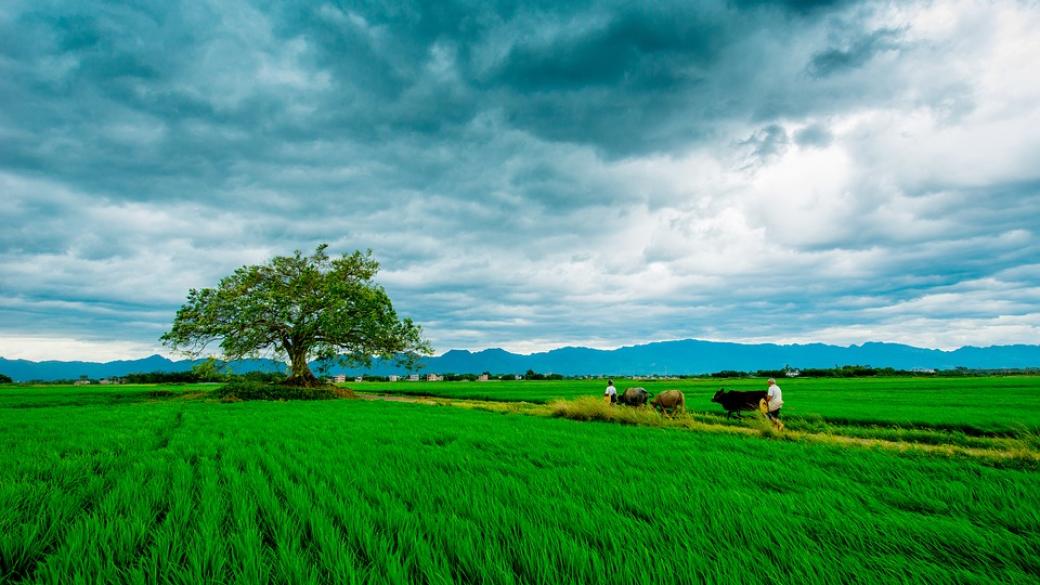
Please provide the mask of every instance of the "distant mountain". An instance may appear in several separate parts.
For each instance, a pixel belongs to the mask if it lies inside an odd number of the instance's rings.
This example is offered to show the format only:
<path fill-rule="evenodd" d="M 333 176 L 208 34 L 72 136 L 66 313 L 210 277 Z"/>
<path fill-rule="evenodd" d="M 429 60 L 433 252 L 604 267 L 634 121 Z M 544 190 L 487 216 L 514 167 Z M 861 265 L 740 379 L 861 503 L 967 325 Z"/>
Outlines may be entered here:
<path fill-rule="evenodd" d="M 174 361 L 158 355 L 153 355 L 139 360 L 122 360 L 102 363 L 75 361 L 47 361 L 37 362 L 26 360 L 8 360 L 0 357 L 0 373 L 4 373 L 16 381 L 77 379 L 83 376 L 95 379 L 122 376 L 132 373 L 165 372 L 181 372 L 191 370 L 194 365 L 206 360 L 182 360 Z M 231 362 L 232 370 L 238 373 L 253 371 L 284 371 L 286 366 L 276 361 L 259 359 L 261 360 L 243 360 Z"/>
<path fill-rule="evenodd" d="M 749 371 L 761 369 L 779 369 L 787 365 L 799 368 L 826 368 L 844 365 L 870 365 L 875 367 L 952 369 L 958 367 L 985 369 L 994 368 L 1023 368 L 1040 366 L 1040 345 L 1021 345 L 961 348 L 953 351 L 920 348 L 899 344 L 873 342 L 846 347 L 823 344 L 744 344 L 695 340 L 679 340 L 624 347 L 614 350 L 601 350 L 577 347 L 566 347 L 522 356 L 498 348 L 480 351 L 452 350 L 440 356 L 423 360 L 424 371 L 443 373 L 479 373 L 485 371 L 496 373 L 522 373 L 530 369 L 538 372 L 571 375 L 703 374 L 725 370 Z M 338 373 L 383 375 L 402 372 L 391 364 L 378 363 L 366 370 L 333 369 Z"/>
<path fill-rule="evenodd" d="M 455 350 L 422 360 L 422 371 L 441 373 L 524 373 L 529 369 L 542 373 L 573 375 L 703 374 L 724 370 L 778 369 L 788 365 L 799 368 L 825 368 L 843 365 L 865 365 L 903 369 L 924 368 L 949 369 L 960 367 L 983 369 L 1040 367 L 1040 345 L 1016 345 L 985 347 L 965 347 L 951 351 L 920 348 L 899 344 L 873 342 L 846 347 L 816 343 L 786 345 L 715 342 L 690 339 L 659 342 L 607 350 L 567 347 L 525 355 L 494 348 L 481 351 Z M 198 360 L 172 361 L 157 354 L 147 358 L 103 363 L 48 361 L 40 362 L 0 359 L 0 372 L 16 380 L 41 380 L 74 379 L 84 375 L 93 378 L 119 376 L 131 373 L 188 371 Z M 377 361 L 371 368 L 355 369 L 332 367 L 328 373 L 354 375 L 366 374 L 375 375 L 401 374 L 406 372 L 392 364 Z M 231 363 L 232 370 L 240 373 L 250 371 L 285 371 L 284 364 L 269 360 L 242 360 Z"/>

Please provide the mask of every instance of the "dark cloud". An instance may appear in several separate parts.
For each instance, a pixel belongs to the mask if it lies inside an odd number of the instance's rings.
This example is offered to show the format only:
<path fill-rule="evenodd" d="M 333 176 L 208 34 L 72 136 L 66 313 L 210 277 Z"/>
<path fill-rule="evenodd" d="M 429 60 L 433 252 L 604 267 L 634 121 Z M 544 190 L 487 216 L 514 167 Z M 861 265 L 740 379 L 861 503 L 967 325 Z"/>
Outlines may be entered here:
<path fill-rule="evenodd" d="M 789 147 L 790 140 L 785 128 L 774 124 L 757 131 L 746 139 L 737 142 L 737 147 L 745 153 L 745 163 L 743 168 L 749 170 L 768 164 L 785 153 Z"/>
<path fill-rule="evenodd" d="M 604 7 L 495 9 L 447 4 L 413 9 L 292 5 L 270 15 L 244 4 L 188 8 L 159 4 L 134 9 L 84 5 L 77 11 L 36 6 L 9 19 L 5 30 L 12 64 L 4 90 L 11 125 L 25 134 L 10 143 L 9 164 L 52 175 L 59 160 L 60 171 L 78 184 L 138 196 L 193 196 L 183 177 L 190 175 L 211 186 L 231 180 L 235 162 L 244 159 L 280 164 L 282 144 L 328 142 L 345 155 L 403 137 L 441 139 L 461 131 L 483 112 L 498 112 L 508 124 L 548 140 L 587 143 L 614 154 L 666 149 L 713 134 L 715 123 L 742 117 L 760 105 L 749 99 L 762 66 L 748 37 L 787 44 L 799 31 L 786 29 L 782 14 L 752 9 L 745 14 L 723 4 L 699 6 L 665 3 L 621 10 Z M 809 32 L 819 27 L 819 18 L 797 22 Z"/>
<path fill-rule="evenodd" d="M 811 14 L 823 10 L 828 10 L 845 5 L 855 4 L 855 1 L 842 0 L 742 0 L 734 0 L 732 4 L 745 8 L 774 8 L 778 7 L 788 11 L 801 14 Z"/>
<path fill-rule="evenodd" d="M 845 72 L 861 67 L 883 51 L 899 49 L 900 31 L 889 29 L 881 29 L 859 37 L 854 40 L 845 47 L 834 47 L 817 53 L 813 56 L 808 68 L 812 75 L 818 77 L 824 77 Z"/>
<path fill-rule="evenodd" d="M 733 338 L 782 335 L 785 315 L 806 333 L 863 324 L 880 308 L 905 305 L 941 289 L 968 296 L 956 286 L 1037 262 L 1037 175 L 1027 153 L 1035 152 L 1033 81 L 1015 62 L 1007 66 L 1020 80 L 1007 99 L 995 99 L 974 65 L 1000 53 L 986 48 L 1001 39 L 966 26 L 922 41 L 905 15 L 920 7 L 856 2 L 560 3 L 285 3 L 274 7 L 244 1 L 207 4 L 6 3 L 0 16 L 0 186 L 6 202 L 0 209 L 0 334 L 44 333 L 94 339 L 123 337 L 152 344 L 188 288 L 211 285 L 234 267 L 329 241 L 337 251 L 372 247 L 383 263 L 386 285 L 405 312 L 427 323 L 439 347 L 596 342 L 607 345 L 658 338 L 712 335 Z M 1023 276 L 1006 290 L 1037 284 L 1035 276 Z M 986 19 L 985 9 L 957 21 Z"/>
<path fill-rule="evenodd" d="M 806 147 L 826 147 L 830 145 L 833 140 L 833 135 L 826 126 L 817 123 L 813 123 L 797 131 L 794 135 L 794 140 L 799 146 Z"/>

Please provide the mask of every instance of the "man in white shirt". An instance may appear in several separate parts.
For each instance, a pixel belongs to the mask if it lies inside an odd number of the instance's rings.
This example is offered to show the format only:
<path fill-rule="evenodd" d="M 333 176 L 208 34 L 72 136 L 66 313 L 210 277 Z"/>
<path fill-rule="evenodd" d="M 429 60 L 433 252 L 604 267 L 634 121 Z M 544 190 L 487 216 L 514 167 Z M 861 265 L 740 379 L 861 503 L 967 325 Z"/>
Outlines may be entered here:
<path fill-rule="evenodd" d="M 781 408 L 783 404 L 781 388 L 776 383 L 775 379 L 771 378 L 767 381 L 768 387 L 766 397 L 767 411 L 766 416 L 778 430 L 783 430 L 784 426 L 782 421 L 780 420 Z"/>
<path fill-rule="evenodd" d="M 604 396 L 605 402 L 612 404 L 616 403 L 616 396 L 617 392 L 612 379 L 608 379 L 608 385 L 605 391 Z"/>

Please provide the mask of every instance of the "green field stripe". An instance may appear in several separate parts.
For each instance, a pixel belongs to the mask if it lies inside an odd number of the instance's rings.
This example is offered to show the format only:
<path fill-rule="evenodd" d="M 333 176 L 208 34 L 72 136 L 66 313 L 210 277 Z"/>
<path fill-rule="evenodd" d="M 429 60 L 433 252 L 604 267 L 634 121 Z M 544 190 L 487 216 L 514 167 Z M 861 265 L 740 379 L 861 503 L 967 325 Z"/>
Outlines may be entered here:
<path fill-rule="evenodd" d="M 221 433 L 206 433 L 209 422 L 204 416 L 206 410 L 197 403 L 184 406 L 180 416 L 164 438 L 166 445 L 160 452 L 174 467 L 191 472 L 182 473 L 181 478 L 190 478 L 190 483 L 173 489 L 178 505 L 178 527 L 183 532 L 178 543 L 180 561 L 176 564 L 178 580 L 187 583 L 216 583 L 226 581 L 229 573 L 227 547 L 223 537 L 227 520 L 229 495 L 223 488 L 218 467 L 226 446 Z"/>
<path fill-rule="evenodd" d="M 228 449 L 221 461 L 220 469 L 223 482 L 228 494 L 235 494 L 230 499 L 230 508 L 229 521 L 225 534 L 229 547 L 231 572 L 236 582 L 247 583 L 269 583 L 271 576 L 271 567 L 270 554 L 264 544 L 264 537 L 259 524 L 259 513 L 258 505 L 251 492 L 250 477 L 247 477 L 246 462 L 251 454 L 240 446 L 228 447 Z"/>
<path fill-rule="evenodd" d="M 323 580 L 319 561 L 321 554 L 314 539 L 309 518 L 315 512 L 305 496 L 308 490 L 294 479 L 295 471 L 281 462 L 270 449 L 264 448 L 257 453 L 256 460 L 267 481 L 268 490 L 261 499 L 261 510 L 264 523 L 274 534 L 276 576 L 280 572 L 281 578 L 289 582 L 301 582 L 316 583 Z"/>
<path fill-rule="evenodd" d="M 229 567 L 227 546 L 224 540 L 224 527 L 228 515 L 227 502 L 235 495 L 225 491 L 220 482 L 216 459 L 206 457 L 199 460 L 196 466 L 198 481 L 198 498 L 196 502 L 196 522 L 187 550 L 187 569 L 193 583 L 218 583 L 226 581 Z"/>
<path fill-rule="evenodd" d="M 184 459 L 171 459 L 166 465 L 170 480 L 165 497 L 165 503 L 168 507 L 165 515 L 152 531 L 151 541 L 136 565 L 147 582 L 182 583 L 190 582 L 181 574 L 181 568 L 187 564 L 187 545 L 195 503 L 191 497 L 184 496 L 192 493 L 195 480 L 195 469 Z"/>
<path fill-rule="evenodd" d="M 132 568 L 140 555 L 148 546 L 152 529 L 162 522 L 165 512 L 163 501 L 169 484 L 165 477 L 165 464 L 160 460 L 141 459 L 133 463 L 97 504 L 89 514 L 80 517 L 67 531 L 60 546 L 37 565 L 33 580 L 43 583 L 64 583 L 81 580 L 93 582 L 115 582 L 124 580 L 129 567 L 131 573 L 136 570 Z"/>
<path fill-rule="evenodd" d="M 6 484 L 0 487 L 0 501 L 4 501 L 4 509 L 0 516 L 0 582 L 17 582 L 32 575 L 37 565 L 56 545 L 63 538 L 68 526 L 81 516 L 88 513 L 94 502 L 104 491 L 109 482 L 106 477 L 94 475 L 88 478 L 86 482 L 74 489 L 60 489 L 36 483 L 26 485 Z M 77 475 L 88 473 L 85 468 L 76 471 Z"/>
<path fill-rule="evenodd" d="M 184 583 L 205 583 L 224 582 L 227 578 L 227 555 L 223 538 L 224 511 L 228 495 L 221 490 L 214 457 L 221 450 L 211 436 L 200 440 L 192 431 L 186 430 L 168 435 L 156 445 L 166 444 L 153 455 L 165 462 L 170 481 L 167 497 L 168 512 L 155 529 L 151 539 L 135 568 L 147 582 Z"/>
<path fill-rule="evenodd" d="M 321 582 L 331 584 L 364 582 L 361 564 L 346 540 L 344 527 L 334 513 L 326 507 L 331 490 L 328 480 L 336 480 L 327 476 L 328 468 L 322 466 L 321 450 L 309 443 L 304 445 L 293 445 L 300 448 L 271 451 L 267 453 L 272 462 L 287 472 L 288 483 L 282 483 L 280 494 L 289 510 L 303 524 L 305 531 L 305 545 L 309 551 L 311 559 L 318 569 Z"/>
<path fill-rule="evenodd" d="M 105 495 L 119 483 L 132 466 L 132 455 L 148 442 L 144 438 L 163 423 L 146 416 L 122 416 L 109 413 L 98 418 L 111 424 L 93 436 L 95 448 L 86 448 L 75 426 L 69 426 L 70 418 L 66 416 L 55 417 L 50 413 L 32 413 L 52 433 L 53 442 L 48 450 L 31 459 L 38 465 L 34 468 L 21 468 L 15 481 L 26 486 L 44 500 L 33 497 L 13 506 L 8 501 L 4 508 L 29 517 L 17 528 L 5 529 L 0 540 L 0 555 L 7 568 L 0 573 L 13 581 L 30 578 L 36 571 L 38 565 L 59 548 L 71 529 L 96 512 Z M 10 425 L 5 432 L 17 432 L 18 425 Z M 8 513 L 3 516 L 15 521 Z"/>
<path fill-rule="evenodd" d="M 278 582 L 295 583 L 315 583 L 319 581 L 318 573 L 308 560 L 308 556 L 303 547 L 302 528 L 298 519 L 289 514 L 274 488 L 275 484 L 283 480 L 283 472 L 271 469 L 262 451 L 254 451 L 245 466 L 244 476 L 250 497 L 256 502 L 257 525 L 261 535 L 265 556 L 270 558 L 272 578 Z"/>

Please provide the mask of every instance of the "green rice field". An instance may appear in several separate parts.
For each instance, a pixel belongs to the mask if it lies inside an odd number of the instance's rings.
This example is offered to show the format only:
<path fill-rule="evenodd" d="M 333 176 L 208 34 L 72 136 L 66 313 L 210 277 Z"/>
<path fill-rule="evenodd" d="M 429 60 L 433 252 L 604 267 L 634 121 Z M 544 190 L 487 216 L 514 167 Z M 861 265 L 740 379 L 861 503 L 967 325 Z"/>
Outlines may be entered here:
<path fill-rule="evenodd" d="M 784 413 L 791 417 L 863 424 L 938 427 L 963 430 L 970 433 L 1040 432 L 1040 376 L 994 376 L 990 377 L 912 378 L 795 378 L 778 380 L 784 391 Z M 558 398 L 568 399 L 584 395 L 601 395 L 605 387 L 605 379 L 551 381 L 425 382 L 350 382 L 347 386 L 362 391 L 542 403 Z M 694 412 L 714 413 L 725 412 L 710 399 L 719 388 L 746 390 L 766 390 L 765 379 L 701 379 L 645 380 L 615 379 L 619 392 L 629 387 L 644 387 L 653 394 L 669 388 L 681 389 L 686 395 L 687 409 Z"/>
<path fill-rule="evenodd" d="M 583 421 L 457 405 L 450 400 L 427 404 L 392 399 L 222 403 L 207 396 L 214 386 L 14 387 L 0 389 L 0 583 L 1035 583 L 1040 570 L 1040 471 L 1036 466 L 1037 377 L 956 379 L 782 380 L 792 426 L 820 424 L 900 433 L 911 422 L 915 432 L 1017 442 L 1018 455 L 1004 459 L 811 441 L 798 434 L 703 432 L 684 427 Z M 413 384 L 412 392 L 474 397 L 491 391 L 497 401 L 541 402 L 601 393 L 600 381 Z M 759 387 L 761 381 L 664 381 L 685 391 L 696 420 L 719 418 L 708 399 L 716 387 Z M 379 393 L 393 389 L 364 382 L 350 387 Z M 725 423 L 750 432 L 754 419 Z"/>

